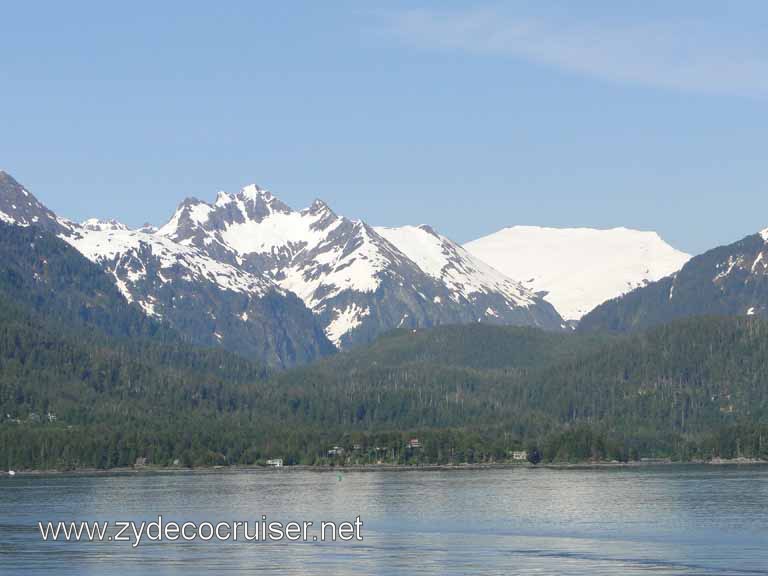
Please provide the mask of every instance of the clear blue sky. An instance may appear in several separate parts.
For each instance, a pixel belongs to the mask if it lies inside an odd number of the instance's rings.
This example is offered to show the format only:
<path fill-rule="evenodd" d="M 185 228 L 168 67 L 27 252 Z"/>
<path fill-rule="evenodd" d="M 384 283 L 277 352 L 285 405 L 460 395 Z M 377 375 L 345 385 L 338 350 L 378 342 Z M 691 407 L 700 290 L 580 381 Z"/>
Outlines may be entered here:
<path fill-rule="evenodd" d="M 298 209 L 321 197 L 340 213 L 378 224 L 428 223 L 462 242 L 513 224 L 608 227 L 621 225 L 658 231 L 676 247 L 696 252 L 768 227 L 767 155 L 768 123 L 768 3 L 683 1 L 591 2 L 328 2 L 9 2 L 3 5 L 0 39 L 0 167 L 16 176 L 53 209 L 69 218 L 114 217 L 132 225 L 163 222 L 186 195 L 212 200 L 219 189 L 233 191 L 255 181 Z"/>

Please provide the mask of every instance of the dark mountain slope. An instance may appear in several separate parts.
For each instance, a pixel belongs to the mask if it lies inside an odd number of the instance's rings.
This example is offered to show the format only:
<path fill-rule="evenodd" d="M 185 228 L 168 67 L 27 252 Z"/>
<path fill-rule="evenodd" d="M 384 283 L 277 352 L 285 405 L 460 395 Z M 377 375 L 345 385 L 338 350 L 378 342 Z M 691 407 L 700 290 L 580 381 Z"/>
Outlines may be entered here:
<path fill-rule="evenodd" d="M 0 223 L 0 293 L 9 301 L 27 307 L 38 316 L 69 329 L 96 329 L 107 335 L 126 337 L 144 336 L 165 339 L 179 338 L 166 326 L 144 315 L 141 310 L 127 302 L 101 268 L 86 259 L 72 247 L 52 234 L 32 226 L 22 227 Z"/>
<path fill-rule="evenodd" d="M 605 330 L 619 332 L 638 330 L 668 322 L 674 319 L 699 315 L 759 316 L 768 318 L 768 232 L 749 236 L 731 245 L 716 248 L 693 258 L 676 274 L 635 290 L 627 295 L 604 303 L 582 318 L 577 329 L 584 332 Z"/>

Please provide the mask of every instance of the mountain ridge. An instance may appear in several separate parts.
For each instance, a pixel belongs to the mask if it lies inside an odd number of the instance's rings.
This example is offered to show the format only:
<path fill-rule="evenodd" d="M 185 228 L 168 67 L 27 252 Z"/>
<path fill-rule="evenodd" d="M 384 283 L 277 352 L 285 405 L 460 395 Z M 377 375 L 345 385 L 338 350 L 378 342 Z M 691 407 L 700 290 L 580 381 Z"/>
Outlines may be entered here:
<path fill-rule="evenodd" d="M 309 362 L 334 350 L 369 342 L 386 331 L 400 327 L 418 327 L 471 322 L 537 326 L 560 331 L 565 325 L 553 307 L 518 283 L 498 273 L 431 228 L 402 227 L 411 233 L 410 242 L 390 242 L 377 227 L 338 215 L 319 198 L 305 209 L 295 211 L 267 190 L 252 183 L 235 194 L 219 192 L 212 204 L 193 197 L 183 199 L 170 219 L 161 226 L 132 229 L 115 220 L 89 219 L 80 224 L 58 217 L 6 173 L 0 186 L 2 220 L 24 226 L 41 224 L 108 272 L 127 301 L 135 303 L 149 316 L 165 320 L 199 344 L 220 345 L 240 353 L 251 354 L 273 366 L 288 366 Z M 415 262 L 414 242 L 431 243 L 430 264 L 440 270 L 424 269 L 425 261 Z M 18 210 L 20 197 L 29 198 L 29 210 Z M 390 237 L 398 229 L 386 229 Z"/>
<path fill-rule="evenodd" d="M 183 202 L 169 221 L 158 229 L 158 233 L 182 243 L 193 245 L 217 258 L 236 263 L 244 269 L 270 277 L 280 287 L 296 294 L 319 318 L 331 340 L 340 348 L 366 342 L 389 329 L 405 326 L 418 327 L 440 324 L 480 321 L 538 325 L 559 330 L 563 323 L 554 309 L 510 279 L 486 282 L 466 290 L 456 284 L 447 284 L 444 277 L 429 272 L 397 243 L 383 233 L 385 229 L 372 226 L 363 221 L 339 216 L 324 201 L 317 199 L 307 208 L 294 210 L 263 188 L 250 184 L 236 194 L 219 192 L 213 204 L 198 200 Z M 444 265 L 463 248 L 441 236 L 442 245 L 447 246 Z M 465 252 L 458 257 L 468 261 L 472 257 Z M 469 262 L 469 267 L 477 271 L 481 266 Z"/>

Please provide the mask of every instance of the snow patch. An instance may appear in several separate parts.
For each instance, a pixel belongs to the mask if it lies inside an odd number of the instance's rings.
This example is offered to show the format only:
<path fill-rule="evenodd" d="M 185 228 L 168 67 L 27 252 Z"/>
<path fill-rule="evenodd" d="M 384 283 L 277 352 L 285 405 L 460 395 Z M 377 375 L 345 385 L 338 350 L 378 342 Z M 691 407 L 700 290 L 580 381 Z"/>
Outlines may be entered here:
<path fill-rule="evenodd" d="M 727 265 L 727 269 L 718 273 L 713 279 L 713 283 L 729 275 L 737 265 L 741 265 L 743 261 L 743 256 L 739 256 L 735 258 L 731 254 L 728 259 Z M 718 263 L 717 268 L 719 268 L 723 265 Z"/>
<path fill-rule="evenodd" d="M 320 230 L 312 226 L 318 219 L 298 212 L 273 212 L 260 221 L 247 219 L 242 223 L 230 223 L 222 233 L 222 240 L 228 245 L 241 254 L 262 253 L 271 253 L 282 247 L 293 245 L 297 247 L 314 246 L 327 236 L 328 230 Z"/>
<path fill-rule="evenodd" d="M 137 302 L 147 316 L 158 318 L 162 317 L 155 309 L 155 300 L 151 297 L 146 300 Z"/>
<path fill-rule="evenodd" d="M 354 303 L 341 310 L 334 308 L 334 318 L 330 323 L 325 330 L 327 337 L 338 347 L 344 334 L 349 332 L 362 324 L 362 319 L 370 314 L 370 309 L 367 307 L 364 308 Z"/>
<path fill-rule="evenodd" d="M 191 206 L 188 208 L 190 219 L 194 222 L 199 224 L 204 223 L 208 220 L 210 214 L 214 209 L 207 204 L 202 202 Z"/>

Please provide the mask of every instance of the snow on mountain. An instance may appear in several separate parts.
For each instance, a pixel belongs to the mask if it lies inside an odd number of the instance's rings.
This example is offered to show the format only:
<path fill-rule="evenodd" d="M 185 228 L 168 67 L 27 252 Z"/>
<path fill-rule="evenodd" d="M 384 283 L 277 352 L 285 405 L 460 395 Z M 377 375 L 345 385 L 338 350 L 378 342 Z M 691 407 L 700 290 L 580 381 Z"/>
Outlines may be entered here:
<path fill-rule="evenodd" d="M 552 228 L 528 226 L 514 226 L 468 243 L 464 246 L 469 252 L 511 278 L 519 279 L 528 288 L 535 292 L 546 292 L 545 297 L 567 321 L 576 321 L 599 304 L 677 271 L 690 259 L 689 255 L 671 247 L 655 233 L 624 228 L 605 229 L 575 228 Z"/>
<path fill-rule="evenodd" d="M 63 238 L 89 259 L 101 264 L 117 278 L 120 286 L 129 301 L 134 298 L 129 286 L 147 279 L 148 270 L 144 260 L 150 254 L 155 267 L 155 277 L 163 284 L 170 282 L 167 273 L 175 268 L 183 269 L 182 279 L 189 282 L 208 281 L 222 289 L 259 297 L 275 287 L 271 282 L 210 258 L 195 248 L 178 243 L 159 235 L 130 230 L 114 222 L 95 224 L 91 223 Z"/>
<path fill-rule="evenodd" d="M 79 224 L 57 217 L 7 174 L 0 173 L 0 205 L 8 223 L 25 226 L 34 224 L 68 242 L 87 258 L 96 263 L 112 278 L 125 299 L 141 308 L 145 314 L 166 322 L 190 341 L 201 345 L 220 346 L 263 361 L 270 365 L 285 367 L 308 362 L 333 351 L 333 346 L 326 338 L 317 319 L 296 296 L 283 290 L 268 276 L 251 272 L 238 266 L 237 262 L 212 256 L 213 249 L 202 251 L 190 242 L 178 242 L 147 225 L 135 231 L 116 221 L 91 219 Z M 200 222 L 202 203 L 187 202 L 189 219 Z"/>
<path fill-rule="evenodd" d="M 461 297 L 471 299 L 475 294 L 498 292 L 508 298 L 510 305 L 525 306 L 535 305 L 535 301 L 531 292 L 520 284 L 503 275 L 473 256 L 462 247 L 425 225 L 419 226 L 405 226 L 394 228 L 377 227 L 376 231 L 412 260 L 426 273 L 434 278 L 443 282 L 451 289 L 455 300 Z M 487 315 L 495 315 L 487 311 Z"/>
<path fill-rule="evenodd" d="M 263 188 L 250 184 L 234 195 L 219 191 L 213 204 L 187 197 L 164 226 L 132 230 L 117 221 L 91 219 L 79 224 L 57 218 L 18 184 L 9 182 L 3 189 L 0 219 L 21 222 L 46 220 L 47 227 L 109 273 L 127 300 L 137 304 L 149 315 L 161 318 L 197 340 L 249 351 L 266 343 L 271 364 L 291 364 L 295 351 L 302 360 L 322 352 L 325 336 L 340 349 L 372 340 L 383 332 L 399 327 L 427 327 L 439 324 L 478 322 L 530 325 L 561 330 L 564 321 L 547 301 L 468 254 L 465 250 L 428 227 L 374 228 L 366 223 L 339 216 L 319 199 L 306 209 L 295 211 Z M 283 324 L 292 324 L 305 336 L 297 347 L 290 334 L 274 334 Z M 25 212 L 17 207 L 28 196 L 31 209 Z M 313 324 L 326 335 L 315 336 Z"/>
<path fill-rule="evenodd" d="M 451 322 L 488 321 L 542 325 L 549 328 L 558 328 L 562 320 L 534 294 L 469 256 L 463 249 L 428 228 L 398 229 L 374 228 L 363 222 L 338 216 L 322 201 L 317 200 L 308 208 L 297 212 L 263 189 L 251 184 L 235 195 L 220 192 L 212 205 L 191 198 L 183 203 L 168 223 L 156 232 L 183 244 L 195 246 L 216 258 L 232 262 L 249 271 L 267 275 L 283 288 L 297 295 L 320 319 L 330 339 L 339 346 L 368 341 L 383 331 L 400 326 L 423 326 Z"/>

